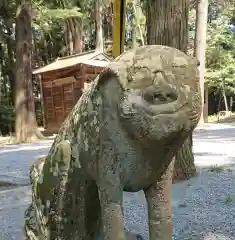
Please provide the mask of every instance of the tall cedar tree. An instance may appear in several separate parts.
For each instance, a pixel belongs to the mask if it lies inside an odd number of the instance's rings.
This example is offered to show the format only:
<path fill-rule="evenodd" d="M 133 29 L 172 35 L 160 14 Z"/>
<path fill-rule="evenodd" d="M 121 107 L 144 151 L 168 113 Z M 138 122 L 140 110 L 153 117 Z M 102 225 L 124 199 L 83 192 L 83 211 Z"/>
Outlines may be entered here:
<path fill-rule="evenodd" d="M 30 142 L 36 139 L 40 136 L 41 137 L 40 133 L 38 133 L 35 112 L 32 81 L 32 66 L 31 62 L 32 50 L 32 34 L 31 19 L 32 9 L 31 0 L 17 0 L 16 25 L 16 80 L 15 99 L 16 121 L 15 127 L 16 139 L 16 143 L 25 142 Z"/>
<path fill-rule="evenodd" d="M 188 27 L 189 5 L 189 0 L 148 0 L 146 5 L 147 17 L 146 21 L 147 27 L 147 43 L 150 45 L 156 44 L 161 45 L 165 45 L 176 48 L 186 53 L 187 49 L 188 37 Z M 185 142 L 178 153 L 176 155 L 175 170 L 173 182 L 188 179 L 196 174 L 196 169 L 194 163 L 194 158 L 192 150 L 192 134 Z"/>
<path fill-rule="evenodd" d="M 206 50 L 206 45 L 207 29 L 208 9 L 208 0 L 199 0 L 197 1 L 196 22 L 195 40 L 194 47 L 194 54 L 200 62 L 199 70 L 200 74 L 200 85 L 202 100 L 202 112 L 199 124 L 202 125 L 204 122 L 204 118 L 207 118 L 207 115 L 204 116 L 204 112 L 203 110 L 205 98 L 204 100 L 204 85 L 205 81 L 204 80 L 205 74 L 205 70 Z"/>

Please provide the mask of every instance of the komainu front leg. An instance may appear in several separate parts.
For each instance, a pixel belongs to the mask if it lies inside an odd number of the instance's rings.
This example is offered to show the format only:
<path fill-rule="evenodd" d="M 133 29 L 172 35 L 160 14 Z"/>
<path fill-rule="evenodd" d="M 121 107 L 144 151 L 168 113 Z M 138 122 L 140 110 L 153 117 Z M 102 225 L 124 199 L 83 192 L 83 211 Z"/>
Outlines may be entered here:
<path fill-rule="evenodd" d="M 108 180 L 98 184 L 99 190 L 99 196 L 101 207 L 102 229 L 102 239 L 107 240 L 123 240 L 125 239 L 124 228 L 124 222 L 122 208 L 122 189 L 120 185 L 118 180 L 114 174 L 112 174 L 105 179 L 109 179 Z"/>
<path fill-rule="evenodd" d="M 160 181 L 152 185 L 147 189 L 144 190 L 147 202 L 148 208 L 149 228 L 149 232 L 150 240 L 172 240 L 172 223 L 171 200 L 171 194 L 172 178 L 174 165 L 174 161 L 172 161 L 168 168 L 161 178 Z"/>
<path fill-rule="evenodd" d="M 66 191 L 66 186 L 68 178 L 68 174 L 70 166 L 71 160 L 71 146 L 69 141 L 68 140 L 64 140 L 56 145 L 54 153 L 52 157 L 54 166 L 53 170 L 53 175 L 57 177 L 56 182 L 56 184 L 53 190 L 53 197 L 50 203 L 50 213 L 49 222 L 51 226 L 50 237 L 55 239 L 59 237 L 63 234 L 63 217 L 64 203 Z"/>

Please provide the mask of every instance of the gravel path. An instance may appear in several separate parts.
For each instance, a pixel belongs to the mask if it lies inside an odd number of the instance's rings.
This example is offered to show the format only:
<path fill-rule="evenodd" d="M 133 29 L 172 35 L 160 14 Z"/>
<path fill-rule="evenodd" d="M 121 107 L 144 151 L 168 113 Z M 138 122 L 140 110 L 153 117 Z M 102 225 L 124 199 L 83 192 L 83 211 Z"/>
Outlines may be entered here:
<path fill-rule="evenodd" d="M 194 134 L 194 144 L 195 160 L 198 170 L 198 176 L 190 180 L 173 185 L 172 198 L 174 236 L 174 240 L 235 240 L 235 153 L 234 149 L 235 145 L 235 128 L 228 125 L 213 124 L 206 130 L 196 130 Z M 28 169 L 37 157 L 44 155 L 48 152 L 51 141 L 44 141 L 42 142 L 29 145 L 8 146 L 0 147 L 0 181 L 9 181 L 22 184 L 28 183 Z M 0 191 L 0 240 L 23 240 L 22 227 L 24 222 L 23 217 L 24 212 L 31 198 L 30 186 L 23 186 L 18 188 Z M 131 230 L 142 234 L 145 240 L 148 240 L 148 235 L 146 202 L 142 191 L 137 193 L 124 193 L 125 215 L 126 226 Z M 214 168 L 215 164 L 222 167 Z"/>

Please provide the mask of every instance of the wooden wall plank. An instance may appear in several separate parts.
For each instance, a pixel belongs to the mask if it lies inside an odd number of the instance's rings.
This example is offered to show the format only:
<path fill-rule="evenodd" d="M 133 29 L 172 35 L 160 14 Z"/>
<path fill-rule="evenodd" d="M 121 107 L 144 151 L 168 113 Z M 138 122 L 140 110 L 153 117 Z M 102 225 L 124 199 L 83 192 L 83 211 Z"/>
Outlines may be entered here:
<path fill-rule="evenodd" d="M 67 69 L 63 71 L 55 72 L 51 73 L 43 74 L 42 84 L 43 100 L 43 104 L 46 126 L 46 127 L 53 126 L 60 126 L 65 119 L 71 111 L 81 96 L 83 92 L 84 88 L 84 83 L 88 84 L 96 78 L 99 73 L 104 69 L 99 67 L 94 67 L 86 65 L 80 65 L 79 68 Z"/>
<path fill-rule="evenodd" d="M 63 85 L 60 86 L 61 94 L 62 102 L 62 106 L 63 118 L 65 118 L 65 110 L 64 97 Z"/>

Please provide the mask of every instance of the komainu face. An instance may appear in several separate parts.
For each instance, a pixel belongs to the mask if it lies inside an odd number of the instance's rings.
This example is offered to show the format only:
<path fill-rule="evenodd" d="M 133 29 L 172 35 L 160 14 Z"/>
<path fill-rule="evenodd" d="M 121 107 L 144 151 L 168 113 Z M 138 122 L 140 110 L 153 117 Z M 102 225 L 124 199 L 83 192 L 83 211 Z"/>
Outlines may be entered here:
<path fill-rule="evenodd" d="M 138 49 L 134 52 L 127 52 L 118 58 L 115 63 L 111 64 L 111 68 L 117 73 L 120 82 L 124 90 L 120 100 L 119 108 L 122 121 L 127 130 L 135 136 L 143 141 L 147 141 L 158 140 L 169 137 L 173 133 L 182 132 L 180 131 L 190 132 L 195 128 L 200 118 L 201 106 L 201 102 L 200 91 L 198 82 L 199 76 L 196 59 L 186 55 L 178 50 L 173 48 L 162 46 L 146 46 Z"/>

